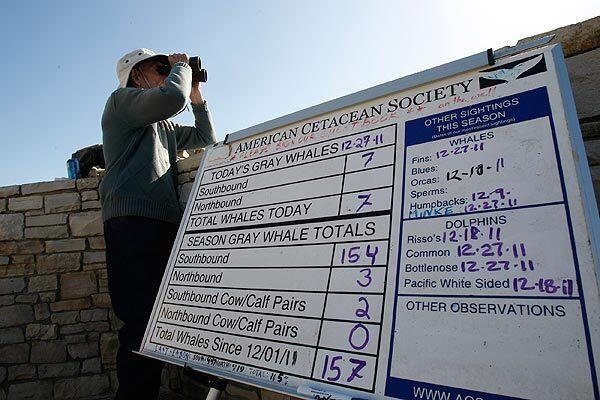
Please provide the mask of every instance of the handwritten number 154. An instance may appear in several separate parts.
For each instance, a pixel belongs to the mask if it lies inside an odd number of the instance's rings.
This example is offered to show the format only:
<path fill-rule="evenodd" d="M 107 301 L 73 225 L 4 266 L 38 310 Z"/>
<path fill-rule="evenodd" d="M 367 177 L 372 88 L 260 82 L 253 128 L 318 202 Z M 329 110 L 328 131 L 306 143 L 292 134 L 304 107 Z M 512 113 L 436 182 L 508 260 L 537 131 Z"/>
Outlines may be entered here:
<path fill-rule="evenodd" d="M 355 264 L 359 262 L 361 258 L 361 246 L 354 246 L 347 249 L 343 247 L 341 254 L 341 264 L 347 264 L 345 263 Z M 365 256 L 370 259 L 370 264 L 374 265 L 376 261 L 376 257 L 380 246 L 368 244 L 365 251 Z"/>

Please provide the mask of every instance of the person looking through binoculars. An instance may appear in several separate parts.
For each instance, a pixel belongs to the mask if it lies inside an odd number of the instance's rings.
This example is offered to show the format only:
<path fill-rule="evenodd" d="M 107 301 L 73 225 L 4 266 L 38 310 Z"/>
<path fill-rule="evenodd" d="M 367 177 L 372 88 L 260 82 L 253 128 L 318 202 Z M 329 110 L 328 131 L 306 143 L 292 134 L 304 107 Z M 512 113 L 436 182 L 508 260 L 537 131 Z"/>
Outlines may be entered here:
<path fill-rule="evenodd" d="M 147 49 L 138 49 L 123 56 L 117 63 L 119 86 L 109 97 L 102 116 L 103 148 L 106 165 L 106 174 L 100 185 L 100 195 L 104 225 L 109 292 L 115 313 L 124 324 L 119 331 L 120 346 L 117 355 L 117 375 L 119 383 L 116 399 L 154 399 L 158 397 L 163 363 L 131 352 L 139 348 L 183 213 L 179 201 L 177 187 L 177 150 L 207 147 L 216 141 L 210 114 L 202 94 L 200 81 L 206 81 L 206 71 L 199 69 L 199 59 L 191 60 L 185 53 L 159 54 Z M 182 126 L 168 120 L 186 107 L 188 97 L 195 117 L 195 126 Z"/>

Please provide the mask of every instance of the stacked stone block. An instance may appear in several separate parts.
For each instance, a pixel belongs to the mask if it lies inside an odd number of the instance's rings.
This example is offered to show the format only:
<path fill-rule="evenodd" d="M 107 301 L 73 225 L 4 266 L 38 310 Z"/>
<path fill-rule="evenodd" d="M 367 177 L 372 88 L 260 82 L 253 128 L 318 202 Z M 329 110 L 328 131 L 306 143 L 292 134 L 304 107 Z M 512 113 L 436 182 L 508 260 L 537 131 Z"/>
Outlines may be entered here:
<path fill-rule="evenodd" d="M 120 324 L 110 307 L 107 285 L 103 234 L 97 188 L 99 183 L 97 178 L 25 184 L 0 188 L 0 399 L 40 398 L 73 399 L 108 397 L 117 384 L 114 370 L 117 341 L 116 331 Z"/>
<path fill-rule="evenodd" d="M 180 160 L 177 165 L 178 167 L 178 178 L 180 201 L 181 206 L 185 207 L 186 205 L 193 186 L 196 174 L 203 156 L 203 152 L 199 152 L 192 155 L 187 158 Z"/>
<path fill-rule="evenodd" d="M 98 192 L 99 178 L 48 182 L 0 187 L 0 399 L 107 399 L 112 397 L 118 385 L 115 364 L 118 341 L 117 331 L 121 324 L 111 308 L 105 260 L 105 248 Z M 208 389 L 184 377 L 180 368 L 169 365 L 163 372 L 161 399 L 196 399 L 207 393 Z M 198 153 L 178 163 L 180 189 L 182 204 L 187 200 L 202 154 Z M 258 395 L 257 389 L 239 384 L 231 384 L 223 395 L 223 399 L 255 399 Z M 280 395 L 265 391 L 267 397 Z"/>

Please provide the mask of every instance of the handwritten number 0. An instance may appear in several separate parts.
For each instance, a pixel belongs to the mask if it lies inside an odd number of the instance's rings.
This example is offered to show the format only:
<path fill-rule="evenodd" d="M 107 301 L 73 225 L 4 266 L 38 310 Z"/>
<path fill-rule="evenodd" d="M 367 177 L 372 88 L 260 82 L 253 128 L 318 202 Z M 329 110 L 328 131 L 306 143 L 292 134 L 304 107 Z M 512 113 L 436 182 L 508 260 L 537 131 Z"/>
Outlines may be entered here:
<path fill-rule="evenodd" d="M 354 350 L 361 350 L 365 348 L 369 342 L 369 330 L 365 325 L 361 323 L 357 323 L 350 331 L 348 339 L 351 346 Z M 355 334 L 359 330 L 363 332 L 363 338 L 362 343 L 356 344 L 354 340 Z"/>

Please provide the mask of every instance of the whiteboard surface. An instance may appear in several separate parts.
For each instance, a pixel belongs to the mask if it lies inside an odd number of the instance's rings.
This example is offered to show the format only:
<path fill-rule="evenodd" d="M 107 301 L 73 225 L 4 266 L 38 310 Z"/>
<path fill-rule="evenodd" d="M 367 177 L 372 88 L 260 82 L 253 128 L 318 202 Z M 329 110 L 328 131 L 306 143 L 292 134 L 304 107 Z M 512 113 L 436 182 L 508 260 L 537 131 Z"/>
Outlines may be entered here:
<path fill-rule="evenodd" d="M 598 399 L 597 370 L 598 284 L 590 231 L 597 229 L 598 215 L 589 211 L 589 175 L 578 162 L 586 157 L 578 141 L 579 130 L 566 122 L 575 109 L 562 94 L 571 89 L 557 70 L 565 63 L 558 47 L 552 46 L 501 60 L 497 66 L 473 70 L 335 110 L 283 126 L 209 149 L 199 170 L 141 348 L 142 354 L 224 377 L 305 398 L 489 399 Z"/>

